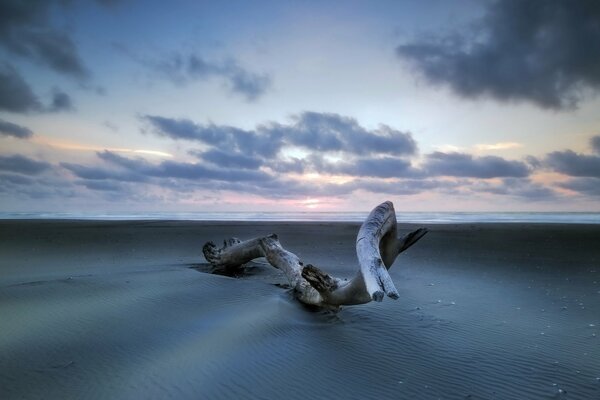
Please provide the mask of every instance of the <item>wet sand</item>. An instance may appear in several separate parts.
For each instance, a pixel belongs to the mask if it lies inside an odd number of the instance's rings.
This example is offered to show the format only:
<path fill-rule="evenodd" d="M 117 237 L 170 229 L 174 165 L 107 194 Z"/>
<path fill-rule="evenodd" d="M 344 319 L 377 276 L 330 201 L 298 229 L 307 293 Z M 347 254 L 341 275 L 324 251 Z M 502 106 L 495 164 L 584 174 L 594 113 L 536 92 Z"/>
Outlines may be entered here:
<path fill-rule="evenodd" d="M 359 225 L 346 223 L 131 222 L 73 221 L 0 221 L 0 395 L 1 399 L 140 398 L 214 399 L 387 398 L 426 399 L 600 399 L 600 225 L 496 224 L 432 225 L 429 234 L 398 258 L 390 272 L 401 295 L 400 299 L 344 308 L 337 313 L 311 311 L 298 304 L 279 284 L 285 281 L 276 269 L 256 263 L 239 279 L 208 274 L 201 251 L 204 242 L 234 236 L 244 239 L 276 232 L 285 248 L 334 275 L 351 277 L 357 269 L 354 242 Z M 401 232 L 415 227 L 400 225 Z"/>

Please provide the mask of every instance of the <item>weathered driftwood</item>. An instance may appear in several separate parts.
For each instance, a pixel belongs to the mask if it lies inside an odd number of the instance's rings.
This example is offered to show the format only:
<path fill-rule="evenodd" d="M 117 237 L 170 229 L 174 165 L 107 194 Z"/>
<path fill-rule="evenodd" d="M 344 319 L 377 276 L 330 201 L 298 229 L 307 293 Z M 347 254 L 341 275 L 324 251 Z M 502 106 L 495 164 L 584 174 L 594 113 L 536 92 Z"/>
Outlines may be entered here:
<path fill-rule="evenodd" d="M 359 270 L 355 277 L 349 280 L 332 277 L 313 265 L 305 265 L 295 254 L 283 249 L 276 234 L 244 241 L 234 238 L 225 241 L 223 247 L 219 248 L 212 242 L 206 243 L 202 250 L 207 261 L 216 267 L 233 270 L 258 257 L 265 257 L 270 264 L 284 273 L 298 300 L 306 304 L 325 307 L 333 307 L 366 303 L 373 300 L 382 302 L 384 295 L 397 300 L 399 295 L 388 272 L 399 253 L 410 247 L 428 232 L 425 228 L 418 229 L 401 238 L 397 238 L 397 220 L 392 202 L 386 201 L 373 209 L 359 230 L 356 242 L 356 248 L 359 264 Z"/>

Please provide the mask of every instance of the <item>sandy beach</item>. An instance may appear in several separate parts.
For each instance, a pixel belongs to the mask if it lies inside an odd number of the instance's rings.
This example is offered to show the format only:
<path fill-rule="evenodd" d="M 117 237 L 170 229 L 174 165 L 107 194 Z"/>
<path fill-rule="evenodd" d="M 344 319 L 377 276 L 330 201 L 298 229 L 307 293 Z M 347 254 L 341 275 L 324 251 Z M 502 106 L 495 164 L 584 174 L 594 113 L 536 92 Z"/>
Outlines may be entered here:
<path fill-rule="evenodd" d="M 390 273 L 400 293 L 400 299 L 344 308 L 338 313 L 307 310 L 279 285 L 285 281 L 278 271 L 260 261 L 248 267 L 244 276 L 233 278 L 208 273 L 201 247 L 207 240 L 219 241 L 232 236 L 245 239 L 277 232 L 284 247 L 335 276 L 353 276 L 357 268 L 354 244 L 359 224 L 341 223 L 110 221 L 7 221 L 0 221 L 0 398 L 5 399 L 79 399 L 84 398 L 139 399 L 276 399 L 280 398 L 407 399 L 599 399 L 600 391 L 600 225 L 500 224 L 431 225 L 429 234 L 398 258 Z M 400 225 L 401 233 L 416 227 Z"/>

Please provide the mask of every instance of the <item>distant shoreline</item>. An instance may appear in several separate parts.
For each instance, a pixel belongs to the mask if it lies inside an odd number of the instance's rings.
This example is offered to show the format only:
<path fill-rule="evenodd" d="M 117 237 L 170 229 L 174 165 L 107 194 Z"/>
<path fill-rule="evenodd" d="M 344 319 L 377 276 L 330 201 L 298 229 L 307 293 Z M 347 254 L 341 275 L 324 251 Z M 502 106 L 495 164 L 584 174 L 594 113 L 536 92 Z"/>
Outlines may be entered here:
<path fill-rule="evenodd" d="M 112 221 L 178 221 L 241 222 L 245 221 L 252 222 L 363 222 L 368 212 L 321 212 L 307 211 L 305 212 L 163 212 L 115 213 L 67 213 L 45 212 L 0 212 L 0 220 L 14 221 L 19 220 Z M 405 212 L 397 213 L 398 223 L 433 224 L 496 223 L 536 223 L 579 224 L 600 224 L 600 212 Z"/>

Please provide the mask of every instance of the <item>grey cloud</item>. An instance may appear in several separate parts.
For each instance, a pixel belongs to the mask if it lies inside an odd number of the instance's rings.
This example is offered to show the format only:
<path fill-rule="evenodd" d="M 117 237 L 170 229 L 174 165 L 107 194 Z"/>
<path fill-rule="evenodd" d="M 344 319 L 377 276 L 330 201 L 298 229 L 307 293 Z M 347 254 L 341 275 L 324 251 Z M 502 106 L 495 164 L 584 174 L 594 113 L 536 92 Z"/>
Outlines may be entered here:
<path fill-rule="evenodd" d="M 79 79 L 87 78 L 89 74 L 82 61 L 73 40 L 64 32 L 55 28 L 51 24 L 51 14 L 54 7 L 58 4 L 62 6 L 69 3 L 54 1 L 29 1 L 5 0 L 0 3 L 0 45 L 13 54 L 32 60 L 52 69 L 59 73 Z"/>
<path fill-rule="evenodd" d="M 126 50 L 127 53 L 134 57 L 137 61 L 150 66 L 161 73 L 166 77 L 176 83 L 182 83 L 195 80 L 204 80 L 212 78 L 221 78 L 232 92 L 242 95 L 249 101 L 253 101 L 264 95 L 271 85 L 271 77 L 266 74 L 260 74 L 249 71 L 239 65 L 237 61 L 231 59 L 224 61 L 210 61 L 196 54 L 192 54 L 184 55 L 180 53 L 176 53 L 157 62 L 143 60 L 139 57 Z"/>
<path fill-rule="evenodd" d="M 152 171 L 153 176 L 189 179 L 208 179 L 228 181 L 244 181 L 263 182 L 272 179 L 270 175 L 260 171 L 229 169 L 214 169 L 198 164 L 184 163 L 169 161 L 165 161 L 160 164 L 156 170 Z"/>
<path fill-rule="evenodd" d="M 143 118 L 151 124 L 157 134 L 177 139 L 194 140 L 223 149 L 236 150 L 247 154 L 268 157 L 274 156 L 285 146 L 296 146 L 318 151 L 327 151 L 346 152 L 359 155 L 365 155 L 376 153 L 394 155 L 413 155 L 417 149 L 416 143 L 410 133 L 401 132 L 383 125 L 378 129 L 370 131 L 360 126 L 356 120 L 336 114 L 326 113 L 305 112 L 293 117 L 290 124 L 282 124 L 271 122 L 257 126 L 254 130 L 248 131 L 228 126 L 221 126 L 213 124 L 201 125 L 185 119 L 174 119 L 148 115 Z"/>
<path fill-rule="evenodd" d="M 134 171 L 143 175 L 152 175 L 156 169 L 156 165 L 148 162 L 141 158 L 132 159 L 125 157 L 119 155 L 113 152 L 107 150 L 103 150 L 105 151 L 95 153 L 99 158 L 110 163 L 132 171 Z"/>
<path fill-rule="evenodd" d="M 84 186 L 90 190 L 106 192 L 121 192 L 125 189 L 122 184 L 118 182 L 108 181 L 85 180 L 76 181 L 77 184 Z"/>
<path fill-rule="evenodd" d="M 32 111 L 40 111 L 42 107 L 38 99 L 29 86 L 14 67 L 6 63 L 0 63 L 0 110 L 19 113 L 24 113 Z"/>
<path fill-rule="evenodd" d="M 0 174 L 0 181 L 2 189 L 8 185 L 29 185 L 34 184 L 35 180 L 28 176 L 6 173 Z"/>
<path fill-rule="evenodd" d="M 12 172 L 27 175 L 37 175 L 51 168 L 51 164 L 45 162 L 33 160 L 33 159 L 20 155 L 15 154 L 15 155 L 6 156 L 0 155 L 0 171 L 5 172 Z"/>
<path fill-rule="evenodd" d="M 397 155 L 402 154 L 411 155 L 417 153 L 417 144 L 409 133 L 401 132 L 383 124 L 377 129 L 373 133 L 365 131 L 358 133 L 352 143 L 355 147 L 355 152 L 359 154 L 361 149 L 366 152 L 374 152 Z"/>
<path fill-rule="evenodd" d="M 230 151 L 237 151 L 252 155 L 272 156 L 280 150 L 281 143 L 270 134 L 260 135 L 253 131 L 247 131 L 230 126 L 216 125 L 211 123 L 206 125 L 198 124 L 186 119 L 174 119 L 157 116 L 145 116 L 144 119 L 150 123 L 155 133 L 159 135 L 177 139 L 193 140 Z"/>
<path fill-rule="evenodd" d="M 69 95 L 59 90 L 55 90 L 52 98 L 52 102 L 49 108 L 49 111 L 57 112 L 62 111 L 68 111 L 74 109 L 71 99 Z"/>
<path fill-rule="evenodd" d="M 362 177 L 370 177 L 389 178 L 406 177 L 419 175 L 419 172 L 413 169 L 410 162 L 399 158 L 387 157 L 380 158 L 360 158 L 349 161 L 341 161 L 334 163 L 321 162 L 313 167 L 318 172 L 322 172 L 334 174 L 348 175 Z"/>
<path fill-rule="evenodd" d="M 293 117 L 293 123 L 288 125 L 275 124 L 263 125 L 260 130 L 271 132 L 279 132 L 291 144 L 321 151 L 345 151 L 357 154 L 381 153 L 399 155 L 407 155 L 414 154 L 417 149 L 417 145 L 410 134 L 398 131 L 384 125 L 380 126 L 377 130 L 369 131 L 358 124 L 356 120 L 352 118 L 333 113 L 304 112 Z"/>
<path fill-rule="evenodd" d="M 66 33 L 48 29 L 42 32 L 35 30 L 28 31 L 17 34 L 18 40 L 8 45 L 9 49 L 18 54 L 32 59 L 49 67 L 59 73 L 79 79 L 84 79 L 88 77 L 89 73 L 79 55 L 73 41 Z"/>
<path fill-rule="evenodd" d="M 33 199 L 34 200 L 56 198 L 65 201 L 78 195 L 70 181 L 54 174 L 50 170 L 42 175 L 22 175 L 19 173 L 0 173 L 0 193 L 3 192 L 9 194 L 11 200 L 16 201 Z"/>
<path fill-rule="evenodd" d="M 5 111 L 17 113 L 40 112 L 56 112 L 75 109 L 69 95 L 57 89 L 53 90 L 51 102 L 48 106 L 42 104 L 24 79 L 12 65 L 0 62 L 0 111 Z"/>
<path fill-rule="evenodd" d="M 256 157 L 252 157 L 239 152 L 228 152 L 215 149 L 204 151 L 205 152 L 193 152 L 194 155 L 203 160 L 220 167 L 229 168 L 252 169 L 258 169 L 263 164 L 262 160 Z"/>
<path fill-rule="evenodd" d="M 313 172 L 336 175 L 347 175 L 357 177 L 393 178 L 408 177 L 420 177 L 424 176 L 423 172 L 412 167 L 411 162 L 400 158 L 390 157 L 366 158 L 356 157 L 349 160 L 342 160 L 335 162 L 331 162 L 327 160 L 319 154 L 312 154 L 303 159 L 299 159 L 293 158 L 289 160 L 270 160 L 264 164 L 279 173 L 298 173 Z"/>
<path fill-rule="evenodd" d="M 349 175 L 367 177 L 416 177 L 424 174 L 413 168 L 410 162 L 399 157 L 416 154 L 417 146 L 410 133 L 402 132 L 383 125 L 374 130 L 369 130 L 359 125 L 355 119 L 330 113 L 305 112 L 294 116 L 289 124 L 283 124 L 271 122 L 259 125 L 253 130 L 243 130 L 229 126 L 208 125 L 197 124 L 189 120 L 168 118 L 157 116 L 145 116 L 144 119 L 149 122 L 157 134 L 177 139 L 195 140 L 213 147 L 204 153 L 195 153 L 198 157 L 213 164 L 229 168 L 258 169 L 262 164 L 277 173 L 295 172 L 300 173 L 308 171 L 323 173 Z M 302 159 L 282 160 L 280 151 L 287 147 L 302 147 L 315 152 Z M 326 161 L 318 152 L 345 153 L 345 159 L 335 163 Z"/>
<path fill-rule="evenodd" d="M 175 119 L 158 116 L 147 115 L 142 117 L 153 125 L 155 132 L 163 136 L 170 137 L 174 139 L 179 139 L 196 140 L 210 144 L 217 143 L 221 141 L 220 135 L 216 135 L 212 129 L 206 129 L 203 125 L 198 125 L 187 119 Z"/>
<path fill-rule="evenodd" d="M 536 169 L 541 168 L 543 165 L 542 161 L 538 158 L 530 155 L 525 157 L 525 161 L 531 168 Z"/>
<path fill-rule="evenodd" d="M 86 180 L 112 180 L 134 182 L 142 182 L 147 180 L 145 176 L 127 171 L 117 171 L 99 167 L 92 167 L 66 162 L 61 162 L 60 166 L 68 170 L 76 176 Z"/>
<path fill-rule="evenodd" d="M 271 87 L 272 78 L 266 74 L 256 74 L 245 70 L 237 66 L 228 72 L 227 76 L 228 76 L 230 85 L 233 92 L 244 95 L 248 101 L 254 101 L 265 93 Z"/>
<path fill-rule="evenodd" d="M 145 184 L 152 184 L 178 191 L 209 190 L 241 190 L 251 193 L 260 193 L 260 188 L 269 183 L 274 178 L 262 172 L 233 169 L 214 169 L 198 164 L 174 162 L 164 162 L 157 164 L 152 164 L 142 159 L 132 159 L 107 151 L 97 153 L 97 156 L 117 169 L 68 163 L 61 163 L 62 167 L 68 170 L 78 178 L 77 184 L 95 191 L 125 194 L 131 197 L 139 193 L 140 187 L 134 185 Z M 135 186 L 124 186 L 123 183 L 128 183 Z"/>
<path fill-rule="evenodd" d="M 514 178 L 505 178 L 500 183 L 478 182 L 473 182 L 469 187 L 469 189 L 475 192 L 482 192 L 523 198 L 534 201 L 543 201 L 555 199 L 557 197 L 557 193 L 553 190 L 540 184 L 532 182 L 530 179 Z"/>
<path fill-rule="evenodd" d="M 593 177 L 600 178 L 600 156 L 596 155 L 587 155 L 576 153 L 570 150 L 553 152 L 547 155 L 545 160 L 545 164 L 557 172 L 572 176 L 585 177 Z"/>
<path fill-rule="evenodd" d="M 120 156 L 114 153 L 106 151 L 97 154 L 104 160 L 127 169 L 138 174 L 151 177 L 164 178 L 176 178 L 194 180 L 203 179 L 207 179 L 227 181 L 243 181 L 264 182 L 273 178 L 269 175 L 261 171 L 238 169 L 209 168 L 201 164 L 197 164 L 169 161 L 164 161 L 158 164 L 151 164 L 141 159 L 132 159 Z"/>
<path fill-rule="evenodd" d="M 595 153 L 600 155 L 600 135 L 599 135 L 591 138 L 590 141 L 591 146 L 594 152 Z"/>
<path fill-rule="evenodd" d="M 33 137 L 33 132 L 29 129 L 23 126 L 18 125 L 2 119 L 0 119 L 0 135 L 6 136 L 10 136 L 15 137 L 21 139 L 27 139 Z"/>
<path fill-rule="evenodd" d="M 140 159 L 130 159 L 108 151 L 97 153 L 101 159 L 113 165 L 117 166 L 134 175 L 154 179 L 146 182 L 158 184 L 162 187 L 170 187 L 176 190 L 192 190 L 196 189 L 237 191 L 275 198 L 293 198 L 299 196 L 337 195 L 349 193 L 357 188 L 351 185 L 320 184 L 301 182 L 275 176 L 259 171 L 243 169 L 211 168 L 204 165 L 169 161 L 164 161 L 158 164 L 152 164 Z M 125 181 L 124 177 L 121 173 L 109 172 L 105 169 L 93 167 L 74 166 L 62 164 L 87 182 L 94 180 Z M 182 187 L 181 179 L 185 181 Z"/>
<path fill-rule="evenodd" d="M 112 122 L 108 120 L 105 120 L 103 123 L 104 126 L 114 132 L 118 132 L 119 130 L 119 126 Z"/>
<path fill-rule="evenodd" d="M 414 179 L 389 181 L 383 181 L 376 179 L 358 179 L 341 184 L 298 181 L 282 178 L 277 178 L 259 185 L 246 182 L 225 182 L 211 187 L 216 190 L 228 190 L 254 194 L 274 198 L 295 198 L 309 196 L 344 196 L 359 190 L 375 193 L 381 193 L 397 195 L 413 195 L 428 191 L 449 191 L 458 184 L 454 182 L 448 182 L 432 180 L 418 180 Z"/>
<path fill-rule="evenodd" d="M 525 177 L 530 174 L 530 170 L 525 163 L 518 161 L 511 161 L 495 156 L 475 157 L 471 155 L 462 153 L 451 153 L 435 152 L 428 155 L 422 169 L 428 174 L 434 176 L 450 176 L 461 177 L 484 178 L 482 179 L 501 177 Z"/>
<path fill-rule="evenodd" d="M 225 190 L 237 190 L 262 196 L 267 196 L 271 198 L 286 198 L 286 199 L 310 196 L 337 196 L 346 195 L 357 189 L 352 183 L 339 184 L 308 182 L 304 182 L 281 178 L 275 178 L 275 179 L 259 184 L 231 182 L 219 189 Z"/>
<path fill-rule="evenodd" d="M 559 183 L 559 186 L 582 194 L 596 197 L 600 197 L 600 178 L 594 177 L 586 177 L 584 178 L 575 178 L 570 180 L 566 182 Z"/>
<path fill-rule="evenodd" d="M 499 0 L 490 4 L 484 17 L 463 35 L 449 35 L 437 40 L 419 40 L 398 46 L 396 50 L 398 55 L 410 61 L 433 84 L 446 84 L 457 93 L 465 97 L 489 96 L 504 101 L 523 100 L 532 102 L 544 108 L 562 109 L 574 107 L 585 92 L 581 89 L 600 89 L 600 15 L 600 3 L 594 0 L 544 1 Z"/>
<path fill-rule="evenodd" d="M 156 164 L 150 163 L 138 158 L 132 159 L 107 151 L 97 153 L 100 158 L 111 165 L 114 169 L 91 167 L 65 163 L 60 164 L 75 174 L 79 179 L 76 183 L 91 190 L 122 195 L 127 192 L 129 197 L 134 196 L 142 190 L 138 183 L 158 185 L 175 193 L 192 193 L 198 190 L 227 191 L 242 193 L 248 193 L 275 199 L 289 199 L 307 196 L 344 196 L 359 190 L 370 192 L 409 196 L 425 192 L 432 192 L 452 194 L 475 195 L 479 193 L 487 193 L 524 198 L 539 201 L 551 198 L 555 195 L 553 191 L 526 179 L 508 178 L 499 183 L 473 179 L 453 180 L 439 180 L 422 177 L 417 178 L 385 180 L 366 178 L 360 178 L 341 184 L 300 181 L 288 178 L 283 175 L 273 175 L 254 170 L 221 168 L 215 169 L 200 164 L 166 161 Z"/>
<path fill-rule="evenodd" d="M 306 160 L 295 158 L 288 160 L 274 159 L 270 161 L 267 165 L 274 171 L 281 173 L 293 173 L 300 174 L 306 171 L 310 165 Z"/>
<path fill-rule="evenodd" d="M 449 191 L 460 185 L 456 182 L 424 179 L 404 179 L 402 180 L 391 181 L 371 180 L 360 180 L 353 183 L 356 189 L 360 189 L 375 193 L 381 193 L 397 195 L 413 195 L 428 191 Z"/>

